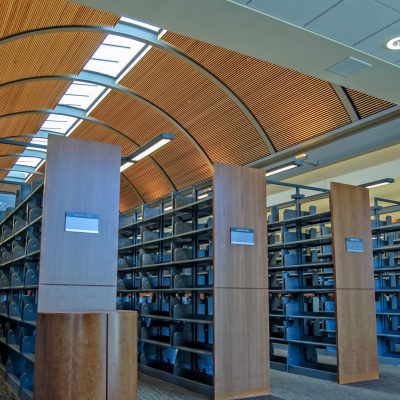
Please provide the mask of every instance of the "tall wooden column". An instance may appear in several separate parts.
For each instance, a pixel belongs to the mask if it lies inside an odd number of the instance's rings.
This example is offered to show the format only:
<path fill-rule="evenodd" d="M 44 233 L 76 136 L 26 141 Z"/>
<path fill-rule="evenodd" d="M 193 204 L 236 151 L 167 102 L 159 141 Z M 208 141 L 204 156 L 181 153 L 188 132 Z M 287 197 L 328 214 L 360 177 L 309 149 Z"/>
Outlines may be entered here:
<path fill-rule="evenodd" d="M 115 299 L 117 275 L 116 271 L 118 246 L 120 159 L 120 146 L 62 137 L 53 135 L 49 137 L 46 169 L 42 224 L 38 312 L 115 310 Z M 72 232 L 66 230 L 66 213 L 74 213 L 88 219 L 92 216 L 98 219 L 98 233 Z"/>
<path fill-rule="evenodd" d="M 374 379 L 378 379 L 379 375 L 377 352 L 375 305 L 374 288 L 373 257 L 372 253 L 369 193 L 365 188 L 335 183 L 331 183 L 330 199 L 332 218 L 333 248 L 333 254 L 335 269 L 335 282 L 338 366 L 338 383 L 349 383 Z M 355 243 L 355 248 L 351 243 Z"/>
<path fill-rule="evenodd" d="M 51 136 L 48 145 L 42 220 L 38 314 L 37 326 L 34 400 L 117 400 L 136 399 L 137 341 L 137 312 L 116 312 L 116 291 L 119 211 L 120 146 L 96 142 Z"/>
<path fill-rule="evenodd" d="M 263 171 L 238 166 L 215 164 L 214 181 L 214 329 L 214 381 L 215 399 L 239 399 L 269 394 L 269 341 L 268 318 L 267 248 L 267 231 L 265 211 L 266 205 L 266 194 L 265 175 Z M 231 243 L 231 231 L 232 227 L 254 232 L 254 245 Z"/>

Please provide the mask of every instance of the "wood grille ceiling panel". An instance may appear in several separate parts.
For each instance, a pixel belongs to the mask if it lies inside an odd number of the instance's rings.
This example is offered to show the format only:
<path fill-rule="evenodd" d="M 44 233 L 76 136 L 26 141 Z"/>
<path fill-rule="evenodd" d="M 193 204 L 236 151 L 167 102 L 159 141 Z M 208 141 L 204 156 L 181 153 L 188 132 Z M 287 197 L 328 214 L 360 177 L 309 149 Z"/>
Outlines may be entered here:
<path fill-rule="evenodd" d="M 131 153 L 136 147 L 127 140 L 123 138 L 117 134 L 108 129 L 93 123 L 87 121 L 83 121 L 72 133 L 71 136 L 79 139 L 86 140 L 98 141 L 113 144 L 117 144 L 121 146 L 121 153 L 122 155 Z"/>
<path fill-rule="evenodd" d="M 14 153 L 22 153 L 24 150 L 24 148 L 20 146 L 14 146 L 10 145 L 2 144 L 0 146 L 0 155 L 2 155 Z M 17 159 L 17 157 L 0 157 L 0 168 L 12 168 Z M 21 138 L 19 139 L 15 139 L 22 142 L 27 142 L 30 140 L 27 138 Z"/>
<path fill-rule="evenodd" d="M 7 43 L 0 46 L 0 57 L 2 61 L 2 67 L 0 70 L 0 83 L 8 82 L 28 77 L 51 75 L 75 75 L 79 73 L 87 61 L 102 41 L 105 35 L 94 33 L 85 33 L 63 32 L 61 33 L 54 33 L 30 37 Z"/>
<path fill-rule="evenodd" d="M 53 109 L 63 95 L 70 83 L 65 81 L 59 81 L 54 80 L 50 81 L 32 82 L 22 84 L 17 86 L 0 88 L 0 114 L 7 114 L 15 112 L 42 109 Z"/>
<path fill-rule="evenodd" d="M 229 86 L 244 102 L 253 113 L 262 125 L 278 150 L 294 145 L 351 122 L 344 108 L 329 83 L 292 70 L 209 44 L 169 32 L 162 39 L 182 51 L 203 65 Z"/>
<path fill-rule="evenodd" d="M 394 104 L 368 95 L 351 89 L 346 89 L 350 97 L 358 111 L 361 117 L 364 118 L 394 106 Z"/>
<path fill-rule="evenodd" d="M 175 57 L 153 48 L 120 83 L 138 92 L 158 105 L 176 118 L 195 138 L 208 154 L 213 161 L 244 164 L 260 158 L 268 154 L 267 148 L 255 129 L 237 106 L 221 90 L 193 68 Z"/>
<path fill-rule="evenodd" d="M 135 187 L 144 199 L 145 202 L 153 200 L 171 193 L 171 189 L 148 158 L 144 158 L 123 172 L 124 174 Z"/>
<path fill-rule="evenodd" d="M 47 117 L 46 113 L 45 114 L 31 115 L 11 116 L 6 118 L 0 119 L 0 137 L 10 136 L 24 134 L 35 134 L 40 128 L 43 123 Z"/>
<path fill-rule="evenodd" d="M 126 180 L 126 179 L 122 178 L 120 182 L 120 212 L 124 212 L 128 210 L 141 204 L 141 199 L 137 196 L 135 192 Z"/>
<path fill-rule="evenodd" d="M 154 137 L 162 132 L 171 132 L 175 134 L 175 140 L 151 155 L 158 162 L 178 188 L 182 188 L 209 177 L 211 172 L 206 163 L 189 140 L 184 137 L 176 128 L 157 113 L 147 106 L 119 92 L 113 91 L 109 95 L 91 114 L 91 116 L 106 122 L 124 133 L 140 145 L 142 145 Z M 128 155 L 131 151 L 123 151 L 123 155 Z"/>
<path fill-rule="evenodd" d="M 119 16 L 64 0 L 1 0 L 0 11 L 0 36 L 5 37 L 19 32 L 51 26 L 76 25 L 88 25 L 111 26 L 115 25 L 119 18 Z"/>

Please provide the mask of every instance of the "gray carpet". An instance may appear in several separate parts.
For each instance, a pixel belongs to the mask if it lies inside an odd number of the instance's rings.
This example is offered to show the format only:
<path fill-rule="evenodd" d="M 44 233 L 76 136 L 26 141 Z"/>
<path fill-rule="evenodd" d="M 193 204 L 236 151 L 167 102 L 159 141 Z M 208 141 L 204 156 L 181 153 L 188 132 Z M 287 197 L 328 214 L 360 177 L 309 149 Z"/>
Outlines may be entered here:
<path fill-rule="evenodd" d="M 400 367 L 386 366 L 381 366 L 381 376 L 379 380 L 369 382 L 346 385 L 339 385 L 334 382 L 311 378 L 275 371 L 271 371 L 271 377 L 272 395 L 264 399 L 271 400 L 337 400 L 341 399 L 348 400 L 400 400 Z M 138 390 L 139 396 L 139 400 L 205 400 L 206 397 L 186 390 L 176 386 L 139 373 L 139 385 Z M 5 382 L 3 377 L 0 377 L 0 400 L 17 400 L 11 392 Z"/>

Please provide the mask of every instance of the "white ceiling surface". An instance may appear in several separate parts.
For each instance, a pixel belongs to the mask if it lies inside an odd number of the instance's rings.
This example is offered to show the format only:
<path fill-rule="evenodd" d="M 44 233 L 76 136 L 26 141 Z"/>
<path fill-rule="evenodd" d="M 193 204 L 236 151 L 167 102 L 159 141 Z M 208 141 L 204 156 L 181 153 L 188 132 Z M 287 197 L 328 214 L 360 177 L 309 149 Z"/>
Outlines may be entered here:
<path fill-rule="evenodd" d="M 400 0 L 268 0 L 231 0 L 305 28 L 311 31 L 366 52 L 377 57 L 396 64 L 400 63 L 400 52 L 387 49 L 384 44 L 388 39 L 400 34 Z"/>
<path fill-rule="evenodd" d="M 249 5 L 247 0 L 112 0 L 79 0 L 79 2 L 156 25 L 171 31 L 183 34 L 303 72 L 337 84 L 356 89 L 377 97 L 400 104 L 400 63 L 400 52 L 385 50 L 384 43 L 386 39 L 400 33 L 400 0 L 251 0 Z M 330 71 L 330 66 L 352 57 L 372 66 L 363 69 L 350 76 L 344 76 Z"/>
<path fill-rule="evenodd" d="M 400 144 L 361 156 L 336 164 L 326 167 L 285 180 L 287 182 L 329 189 L 330 182 L 337 182 L 349 184 L 358 185 L 386 178 L 394 178 L 396 182 L 381 187 L 370 189 L 370 194 L 371 200 L 377 196 L 400 201 Z M 293 189 L 289 190 L 285 187 L 274 185 L 267 185 L 268 197 L 268 205 L 272 205 L 286 202 L 294 192 Z M 304 194 L 309 195 L 317 194 L 317 192 L 309 191 L 304 191 Z"/>

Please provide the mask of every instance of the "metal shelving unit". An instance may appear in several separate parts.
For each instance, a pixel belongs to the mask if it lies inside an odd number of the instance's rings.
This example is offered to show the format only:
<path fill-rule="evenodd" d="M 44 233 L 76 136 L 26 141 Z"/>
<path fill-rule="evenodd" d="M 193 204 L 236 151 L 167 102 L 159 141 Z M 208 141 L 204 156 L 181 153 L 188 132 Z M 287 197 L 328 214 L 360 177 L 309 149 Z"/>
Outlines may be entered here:
<path fill-rule="evenodd" d="M 24 185 L 17 198 L 22 197 L 22 201 L 18 201 L 14 209 L 7 210 L 3 219 L 0 223 L 1 236 L 0 243 L 1 262 L 0 267 L 0 351 L 1 357 L 0 368 L 6 375 L 9 383 L 21 399 L 31 399 L 33 395 L 33 377 L 35 354 L 36 317 L 37 310 L 40 242 L 43 188 L 43 181 L 36 181 L 29 185 Z"/>
<path fill-rule="evenodd" d="M 374 202 L 372 224 L 375 282 L 377 325 L 378 347 L 379 362 L 398 365 L 400 364 L 400 222 L 397 221 L 400 215 L 400 202 L 380 198 L 376 198 Z"/>
<path fill-rule="evenodd" d="M 269 292 L 270 296 L 270 332 L 271 368 L 330 379 L 336 379 L 336 332 L 334 294 L 334 283 L 332 253 L 332 236 L 330 222 L 330 211 L 318 212 L 316 207 L 307 203 L 301 187 L 294 187 L 295 194 L 291 203 L 270 207 L 268 213 Z"/>
<path fill-rule="evenodd" d="M 205 393 L 210 394 L 213 382 L 213 298 L 212 243 L 213 233 L 212 182 L 206 182 L 178 192 L 154 202 L 146 204 L 121 216 L 120 225 L 117 309 L 136 309 L 139 313 L 139 363 L 141 369 L 146 372 Z"/>

